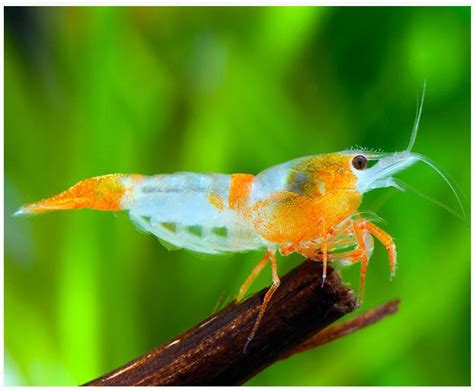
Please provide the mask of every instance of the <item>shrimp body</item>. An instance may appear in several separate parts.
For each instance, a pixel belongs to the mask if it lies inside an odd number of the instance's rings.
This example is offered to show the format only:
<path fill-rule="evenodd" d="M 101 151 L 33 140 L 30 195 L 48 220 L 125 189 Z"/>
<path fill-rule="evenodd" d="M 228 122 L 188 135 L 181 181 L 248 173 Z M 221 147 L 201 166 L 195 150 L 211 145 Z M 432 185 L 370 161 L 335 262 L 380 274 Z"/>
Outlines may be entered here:
<path fill-rule="evenodd" d="M 327 262 L 341 260 L 347 263 L 361 262 L 360 300 L 362 296 L 366 269 L 373 247 L 372 234 L 387 247 L 392 273 L 395 269 L 396 256 L 394 244 L 390 236 L 368 221 L 358 217 L 357 211 L 362 201 L 362 194 L 372 188 L 393 185 L 389 174 L 413 163 L 416 159 L 408 152 L 381 158 L 378 164 L 362 175 L 369 158 L 380 158 L 373 154 L 352 151 L 302 157 L 267 169 L 256 175 L 246 174 L 202 174 L 186 172 L 151 176 L 115 174 L 86 179 L 57 195 L 21 208 L 16 214 L 38 213 L 55 210 L 88 208 L 109 211 L 126 210 L 135 224 L 141 229 L 176 247 L 206 254 L 217 254 L 265 249 L 267 253 L 241 287 L 237 299 L 241 299 L 253 280 L 266 263 L 271 262 L 273 283 L 266 295 L 249 339 L 253 338 L 270 299 L 279 284 L 275 255 L 278 250 L 283 256 L 295 252 L 314 260 L 323 262 L 323 282 L 326 275 Z"/>
<path fill-rule="evenodd" d="M 448 178 L 426 157 L 411 151 L 416 138 L 424 97 L 424 89 L 408 148 L 404 151 L 392 153 L 375 153 L 367 151 L 348 151 L 303 157 L 269 168 L 256 175 L 246 174 L 202 174 L 186 172 L 151 176 L 115 174 L 86 179 L 55 196 L 20 208 L 15 214 L 27 214 L 58 210 L 88 208 L 109 211 L 126 210 L 135 224 L 141 229 L 176 247 L 206 254 L 217 254 L 266 249 L 265 257 L 259 262 L 241 287 L 237 299 L 242 298 L 252 282 L 266 264 L 271 262 L 273 282 L 265 296 L 246 346 L 253 338 L 267 306 L 280 281 L 277 273 L 276 252 L 286 255 L 294 252 L 323 263 L 323 284 L 328 262 L 338 260 L 344 263 L 361 263 L 359 302 L 361 302 L 368 262 L 373 250 L 373 238 L 378 239 L 387 249 L 392 276 L 396 266 L 396 248 L 392 237 L 358 212 L 364 193 L 374 189 L 392 186 L 403 191 L 403 185 L 392 176 L 419 161 L 431 167 L 447 182 L 457 199 L 464 214 L 460 198 Z"/>
<path fill-rule="evenodd" d="M 278 250 L 283 256 L 294 252 L 323 263 L 323 284 L 326 274 L 327 263 L 336 260 L 346 263 L 361 263 L 359 295 L 361 301 L 369 257 L 373 250 L 373 237 L 377 238 L 387 249 L 392 276 L 396 265 L 396 248 L 391 236 L 358 213 L 364 193 L 373 189 L 392 186 L 401 188 L 392 175 L 422 160 L 439 172 L 426 157 L 407 151 L 390 154 L 378 154 L 365 151 L 348 151 L 303 157 L 269 168 L 256 175 L 246 174 L 202 174 L 186 172 L 151 176 L 115 174 L 86 179 L 57 195 L 21 208 L 16 214 L 37 213 L 56 210 L 88 208 L 109 211 L 127 210 L 135 225 L 176 247 L 206 254 L 217 254 L 266 249 L 266 254 L 241 287 L 237 299 L 241 299 L 252 282 L 266 263 L 271 262 L 273 283 L 266 295 L 249 339 L 253 338 L 271 297 L 279 285 L 275 255 Z M 369 168 L 368 160 L 375 160 L 376 164 Z"/>
<path fill-rule="evenodd" d="M 360 193 L 354 190 L 355 177 L 350 169 L 347 157 L 342 154 L 329 154 L 301 158 L 269 168 L 256 176 L 248 174 L 203 174 L 184 172 L 151 176 L 114 174 L 84 180 L 59 195 L 22 208 L 22 212 L 40 212 L 58 209 L 91 208 L 105 210 L 127 210 L 132 220 L 141 229 L 152 234 L 178 248 L 183 248 L 205 254 L 219 254 L 229 252 L 239 252 L 262 249 L 292 248 L 305 254 L 304 245 L 310 243 L 317 247 L 318 239 L 356 212 L 361 200 Z"/>
<path fill-rule="evenodd" d="M 392 276 L 396 267 L 396 248 L 392 237 L 358 212 L 364 193 L 377 188 L 389 187 L 404 188 L 392 175 L 409 167 L 418 161 L 424 162 L 438 173 L 450 186 L 462 208 L 462 203 L 452 184 L 428 158 L 411 152 L 417 132 L 421 109 L 421 103 L 407 150 L 393 153 L 376 153 L 365 151 L 347 151 L 303 157 L 271 167 L 257 174 L 202 174 L 186 172 L 151 176 L 115 174 L 86 179 L 57 195 L 21 208 L 15 214 L 27 214 L 58 210 L 88 208 L 109 211 L 126 210 L 135 224 L 141 229 L 176 247 L 206 254 L 217 254 L 266 249 L 265 257 L 259 262 L 241 287 L 236 300 L 242 299 L 249 286 L 265 265 L 270 261 L 272 270 L 272 284 L 265 296 L 245 349 L 254 336 L 272 296 L 280 283 L 277 271 L 276 251 L 285 256 L 294 252 L 323 263 L 323 285 L 328 262 L 360 263 L 361 267 L 358 299 L 361 303 L 368 262 L 373 250 L 373 237 L 377 239 L 386 247 Z M 370 167 L 369 161 L 376 161 Z"/>

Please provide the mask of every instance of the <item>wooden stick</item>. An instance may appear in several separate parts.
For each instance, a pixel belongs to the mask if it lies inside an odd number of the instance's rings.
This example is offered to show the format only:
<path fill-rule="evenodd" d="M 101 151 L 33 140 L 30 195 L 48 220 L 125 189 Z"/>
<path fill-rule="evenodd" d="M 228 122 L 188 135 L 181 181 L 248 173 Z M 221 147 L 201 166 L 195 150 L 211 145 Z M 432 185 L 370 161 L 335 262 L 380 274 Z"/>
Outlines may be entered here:
<path fill-rule="evenodd" d="M 306 261 L 283 277 L 280 286 L 274 294 L 254 339 L 244 354 L 244 347 L 261 305 L 266 289 L 257 293 L 242 303 L 230 305 L 196 326 L 163 345 L 100 378 L 85 384 L 90 386 L 131 385 L 240 385 L 285 355 L 294 351 L 309 338 L 355 308 L 356 304 L 352 291 L 340 283 L 340 277 L 336 271 L 330 267 L 324 286 L 322 286 L 322 268 L 321 263 Z"/>
<path fill-rule="evenodd" d="M 315 348 L 333 341 L 346 335 L 353 333 L 378 321 L 389 315 L 396 313 L 399 308 L 399 299 L 394 299 L 364 313 L 346 321 L 336 325 L 330 326 L 317 333 L 305 341 L 294 350 L 280 357 L 280 360 L 282 360 L 299 353 Z"/>

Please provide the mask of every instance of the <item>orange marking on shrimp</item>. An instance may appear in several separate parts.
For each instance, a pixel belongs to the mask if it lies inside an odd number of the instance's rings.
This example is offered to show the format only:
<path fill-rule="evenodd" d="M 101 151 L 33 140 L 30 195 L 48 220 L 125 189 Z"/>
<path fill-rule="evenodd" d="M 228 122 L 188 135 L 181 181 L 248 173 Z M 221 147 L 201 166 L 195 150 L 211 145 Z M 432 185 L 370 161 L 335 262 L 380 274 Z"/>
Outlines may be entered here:
<path fill-rule="evenodd" d="M 218 209 L 222 211 L 224 208 L 224 203 L 222 197 L 217 194 L 214 192 L 210 192 L 209 195 L 209 202 L 213 205 Z"/>
<path fill-rule="evenodd" d="M 139 174 L 132 174 L 131 173 L 130 178 L 133 180 L 137 182 L 141 182 L 143 180 L 144 176 L 145 175 Z"/>
<path fill-rule="evenodd" d="M 326 227 L 334 227 L 348 216 L 356 211 L 362 200 L 361 195 L 354 191 L 334 191 L 329 195 L 314 199 L 291 192 L 280 192 L 273 194 L 265 200 L 256 203 L 252 208 L 254 212 L 253 223 L 260 235 L 270 242 L 279 243 L 292 243 L 297 244 L 310 238 L 319 238 L 326 234 Z M 324 225 L 321 216 L 325 216 Z"/>
<path fill-rule="evenodd" d="M 121 174 L 112 174 L 86 179 L 81 181 L 74 185 L 69 189 L 59 194 L 36 203 L 25 206 L 22 210 L 23 213 L 33 213 L 44 212 L 54 210 L 62 210 L 86 208 L 108 211 L 117 211 L 122 209 L 120 202 L 126 190 L 120 179 L 124 176 Z"/>
<path fill-rule="evenodd" d="M 231 177 L 230 189 L 229 194 L 229 208 L 239 210 L 243 209 L 248 203 L 250 198 L 250 193 L 252 184 L 254 180 L 254 176 L 249 174 L 233 174 Z"/>

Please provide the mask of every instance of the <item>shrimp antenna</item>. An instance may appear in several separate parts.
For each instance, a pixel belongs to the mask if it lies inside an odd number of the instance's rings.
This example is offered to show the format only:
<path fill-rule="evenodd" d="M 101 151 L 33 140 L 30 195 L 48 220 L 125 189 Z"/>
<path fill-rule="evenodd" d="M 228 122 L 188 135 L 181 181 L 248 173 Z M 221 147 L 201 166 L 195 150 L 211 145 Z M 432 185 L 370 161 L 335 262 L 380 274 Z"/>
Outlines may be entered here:
<path fill-rule="evenodd" d="M 426 164 L 430 167 L 442 177 L 443 179 L 448 185 L 455 196 L 456 200 L 457 200 L 462 212 L 462 215 L 465 222 L 466 220 L 466 216 L 464 207 L 459 194 L 456 190 L 454 185 L 454 181 L 449 180 L 447 176 L 438 168 L 435 165 L 432 161 L 425 156 L 417 153 L 412 153 L 413 156 L 420 161 L 424 162 Z"/>
<path fill-rule="evenodd" d="M 400 188 L 404 190 L 408 190 L 414 193 L 418 196 L 428 201 L 433 203 L 438 206 L 444 209 L 451 214 L 457 218 L 458 218 L 463 221 L 463 217 L 460 214 L 456 213 L 453 209 L 448 206 L 440 201 L 433 198 L 425 194 L 418 189 L 401 180 L 397 178 L 394 178 L 394 180 Z"/>
<path fill-rule="evenodd" d="M 415 123 L 414 123 L 410 140 L 406 151 L 409 152 L 411 151 L 414 145 L 417 135 L 420 121 L 423 107 L 425 94 L 426 86 L 426 80 L 424 80 L 421 98 L 419 105 L 417 107 L 417 111 L 415 119 Z"/>

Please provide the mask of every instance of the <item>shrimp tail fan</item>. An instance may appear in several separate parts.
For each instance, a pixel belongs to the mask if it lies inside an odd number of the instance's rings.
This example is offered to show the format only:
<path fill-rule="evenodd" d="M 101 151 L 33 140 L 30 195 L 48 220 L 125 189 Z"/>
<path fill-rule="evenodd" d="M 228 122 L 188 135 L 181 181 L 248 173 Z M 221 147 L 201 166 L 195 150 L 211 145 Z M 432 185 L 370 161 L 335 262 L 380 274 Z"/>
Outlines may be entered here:
<path fill-rule="evenodd" d="M 123 209 L 121 202 L 126 191 L 126 186 L 123 179 L 127 175 L 119 174 L 111 174 L 82 180 L 67 190 L 55 196 L 33 203 L 24 206 L 14 213 L 15 216 L 29 214 L 35 214 L 58 210 L 66 210 L 87 208 L 108 211 L 117 211 Z"/>

